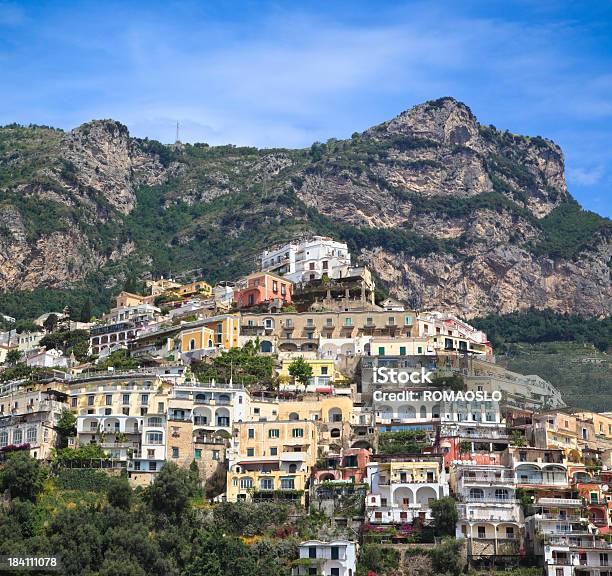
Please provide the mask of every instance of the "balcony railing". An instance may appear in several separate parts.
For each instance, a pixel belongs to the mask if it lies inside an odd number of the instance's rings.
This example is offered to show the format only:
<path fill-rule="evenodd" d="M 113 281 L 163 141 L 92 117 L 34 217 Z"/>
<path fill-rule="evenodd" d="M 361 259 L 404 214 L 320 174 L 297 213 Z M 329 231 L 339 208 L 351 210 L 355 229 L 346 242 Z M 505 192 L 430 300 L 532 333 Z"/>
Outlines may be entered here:
<path fill-rule="evenodd" d="M 484 483 L 497 484 L 512 484 L 516 481 L 514 476 L 494 476 L 482 475 L 466 476 L 464 475 L 462 479 L 464 484 L 480 484 Z"/>

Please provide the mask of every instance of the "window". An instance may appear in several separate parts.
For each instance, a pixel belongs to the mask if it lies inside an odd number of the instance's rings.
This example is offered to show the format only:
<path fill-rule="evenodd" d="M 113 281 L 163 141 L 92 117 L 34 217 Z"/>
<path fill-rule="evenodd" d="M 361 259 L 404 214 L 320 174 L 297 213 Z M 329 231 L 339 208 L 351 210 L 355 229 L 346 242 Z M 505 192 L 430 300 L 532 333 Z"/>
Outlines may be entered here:
<path fill-rule="evenodd" d="M 255 429 L 251 428 L 249 428 L 248 431 L 248 438 L 250 439 L 254 439 L 255 437 Z"/>
<path fill-rule="evenodd" d="M 200 449 L 195 449 L 195 454 L 194 456 L 196 460 L 202 459 L 201 458 L 202 454 L 202 450 Z"/>
<path fill-rule="evenodd" d="M 280 433 L 279 429 L 270 429 L 268 432 L 268 437 L 271 438 L 278 438 L 280 437 Z"/>
<path fill-rule="evenodd" d="M 417 348 L 417 352 L 418 354 L 422 354 L 423 350 L 424 349 L 420 346 L 418 347 Z"/>
<path fill-rule="evenodd" d="M 510 526 L 509 526 L 507 527 L 506 528 L 506 538 L 510 539 L 514 538 L 514 528 Z"/>
<path fill-rule="evenodd" d="M 89 395 L 88 394 L 87 401 L 88 406 L 93 406 L 94 404 L 94 397 L 93 395 Z"/>
<path fill-rule="evenodd" d="M 400 346 L 400 354 L 401 356 L 405 356 L 406 354 L 406 347 L 404 346 Z"/>
<path fill-rule="evenodd" d="M 291 490 L 295 489 L 295 483 L 294 478 L 281 478 L 281 489 L 284 490 Z"/>
<path fill-rule="evenodd" d="M 277 447 L 271 447 L 270 450 L 270 455 L 275 456 L 278 454 L 278 450 Z"/>
<path fill-rule="evenodd" d="M 179 448 L 177 447 L 172 447 L 172 458 L 179 458 Z"/>
<path fill-rule="evenodd" d="M 274 483 L 273 479 L 269 478 L 262 478 L 260 481 L 260 489 L 263 490 L 273 490 L 274 488 Z"/>
<path fill-rule="evenodd" d="M 352 319 L 351 317 L 347 317 L 345 318 L 344 319 L 344 326 L 348 327 L 352 327 Z"/>
<path fill-rule="evenodd" d="M 282 283 L 281 286 L 281 295 L 284 296 L 286 295 L 286 284 Z"/>
<path fill-rule="evenodd" d="M 484 539 L 486 536 L 486 530 L 485 526 L 478 526 L 478 538 Z"/>
<path fill-rule="evenodd" d="M 4 447 L 8 445 L 8 432 L 6 431 L 1 431 L 0 434 L 0 447 Z"/>
<path fill-rule="evenodd" d="M 165 409 L 165 403 L 163 402 L 158 402 L 158 413 L 164 413 Z"/>
<path fill-rule="evenodd" d="M 196 344 L 196 343 L 195 339 L 190 339 L 189 346 L 189 350 L 191 351 L 195 350 Z"/>
<path fill-rule="evenodd" d="M 331 559 L 334 560 L 338 560 L 340 556 L 339 551 L 339 547 L 337 546 L 332 546 L 331 549 Z"/>
<path fill-rule="evenodd" d="M 291 464 L 290 464 L 288 469 L 289 473 L 296 473 L 297 471 L 297 465 L 293 463 Z"/>
<path fill-rule="evenodd" d="M 130 403 L 130 394 L 123 394 L 122 397 L 122 403 L 125 405 Z"/>
<path fill-rule="evenodd" d="M 112 409 L 110 408 L 106 408 L 104 412 L 104 414 L 108 416 L 109 415 L 111 415 L 112 411 Z"/>
<path fill-rule="evenodd" d="M 278 282 L 275 280 L 273 280 L 272 287 L 273 292 L 278 292 Z"/>
<path fill-rule="evenodd" d="M 141 404 L 144 405 L 148 405 L 149 395 L 147 394 L 141 394 Z"/>
<path fill-rule="evenodd" d="M 153 427 L 161 427 L 162 425 L 162 418 L 160 417 L 149 417 L 148 420 L 148 426 Z"/>
<path fill-rule="evenodd" d="M 253 481 L 251 478 L 245 477 L 247 478 L 241 478 L 240 481 L 240 488 L 243 489 L 249 489 L 253 487 Z"/>
<path fill-rule="evenodd" d="M 405 316 L 404 322 L 406 326 L 412 326 L 413 324 L 413 317 L 411 316 Z"/>
<path fill-rule="evenodd" d="M 13 444 L 20 444 L 22 443 L 23 435 L 22 430 L 16 428 L 13 432 Z"/>
<path fill-rule="evenodd" d="M 218 450 L 213 450 L 212 454 L 212 458 L 213 460 L 218 461 L 220 460 L 220 451 Z"/>
<path fill-rule="evenodd" d="M 72 399 L 71 397 L 71 406 L 72 408 L 76 408 L 78 403 L 78 399 L 77 397 L 73 397 Z"/>
<path fill-rule="evenodd" d="M 395 318 L 394 316 L 390 316 L 389 318 L 388 316 L 388 323 L 390 326 L 394 326 L 395 324 Z"/>
<path fill-rule="evenodd" d="M 321 375 L 328 375 L 328 367 L 326 366 L 322 366 L 321 369 Z"/>
<path fill-rule="evenodd" d="M 322 268 L 323 270 L 327 270 L 328 268 L 328 261 L 323 261 L 322 264 Z"/>
<path fill-rule="evenodd" d="M 148 444 L 157 445 L 161 445 L 163 442 L 163 433 L 161 432 L 148 432 L 146 436 L 147 442 Z"/>
<path fill-rule="evenodd" d="M 254 452 L 254 448 L 247 448 L 247 457 L 253 457 L 255 455 Z"/>
<path fill-rule="evenodd" d="M 149 471 L 153 472 L 157 471 L 157 463 L 155 462 L 149 462 Z"/>
<path fill-rule="evenodd" d="M 380 356 L 384 356 L 385 354 L 385 347 L 379 347 L 378 350 L 378 355 Z"/>
<path fill-rule="evenodd" d="M 304 436 L 304 432 L 303 428 L 294 428 L 292 431 L 292 437 L 297 438 L 301 438 Z"/>
<path fill-rule="evenodd" d="M 314 559 L 316 559 L 317 555 L 317 551 L 316 546 L 313 546 L 309 547 L 309 558 Z"/>
<path fill-rule="evenodd" d="M 112 395 L 106 395 L 105 398 L 105 405 L 108 406 L 112 406 Z"/>
<path fill-rule="evenodd" d="M 330 576 L 340 576 L 340 568 L 331 568 Z"/>

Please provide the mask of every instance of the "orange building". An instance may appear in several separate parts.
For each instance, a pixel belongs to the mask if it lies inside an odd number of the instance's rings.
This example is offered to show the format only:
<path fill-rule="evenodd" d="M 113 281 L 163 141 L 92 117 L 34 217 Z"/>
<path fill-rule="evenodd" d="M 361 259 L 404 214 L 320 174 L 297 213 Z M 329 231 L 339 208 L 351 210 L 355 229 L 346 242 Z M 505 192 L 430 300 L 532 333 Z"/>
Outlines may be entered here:
<path fill-rule="evenodd" d="M 279 309 L 283 305 L 291 302 L 292 298 L 292 292 L 293 282 L 275 274 L 264 272 L 256 272 L 246 277 L 242 287 L 235 291 L 234 296 L 238 308 L 246 308 L 265 303 L 273 303 L 277 300 Z"/>

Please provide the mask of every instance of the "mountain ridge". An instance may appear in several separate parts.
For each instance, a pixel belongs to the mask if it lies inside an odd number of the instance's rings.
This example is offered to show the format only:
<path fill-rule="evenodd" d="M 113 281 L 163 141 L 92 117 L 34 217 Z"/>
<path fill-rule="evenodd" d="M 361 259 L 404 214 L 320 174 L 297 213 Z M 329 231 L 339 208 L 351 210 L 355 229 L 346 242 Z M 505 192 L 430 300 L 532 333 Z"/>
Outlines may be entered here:
<path fill-rule="evenodd" d="M 254 268 L 257 253 L 268 244 L 308 233 L 327 233 L 346 240 L 358 259 L 370 265 L 392 294 L 419 308 L 442 307 L 468 318 L 493 313 L 504 313 L 533 307 L 600 317 L 609 314 L 611 295 L 609 272 L 611 221 L 580 209 L 565 184 L 563 151 L 552 141 L 539 137 L 518 136 L 479 124 L 467 105 L 448 97 L 420 104 L 347 140 L 330 140 L 297 150 L 190 144 L 169 145 L 130 136 L 127 127 L 114 120 L 94 120 L 65 133 L 45 127 L 11 126 L 0 128 L 0 286 L 0 308 L 11 314 L 22 292 L 43 288 L 48 292 L 101 286 L 112 293 L 129 279 L 199 269 L 209 280 L 232 279 Z"/>

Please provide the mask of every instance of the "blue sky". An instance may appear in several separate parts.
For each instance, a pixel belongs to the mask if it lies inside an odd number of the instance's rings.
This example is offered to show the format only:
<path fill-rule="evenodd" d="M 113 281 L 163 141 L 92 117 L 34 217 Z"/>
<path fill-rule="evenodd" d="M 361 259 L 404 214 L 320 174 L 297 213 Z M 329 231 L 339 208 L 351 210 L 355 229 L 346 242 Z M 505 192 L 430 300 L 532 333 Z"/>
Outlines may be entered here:
<path fill-rule="evenodd" d="M 219 144 L 301 147 L 333 137 L 343 138 L 385 120 L 422 101 L 450 95 L 468 104 L 481 122 L 517 133 L 549 137 L 563 146 L 569 189 L 584 207 L 612 216 L 612 1 L 589 2 L 516 1 L 383 2 L 354 0 L 350 2 L 247 2 L 153 2 L 7 2 L 0 0 L 0 125 L 13 122 L 46 124 L 68 129 L 94 118 L 114 118 L 126 124 L 134 135 L 173 142 L 175 121 L 181 121 L 181 140 Z"/>

